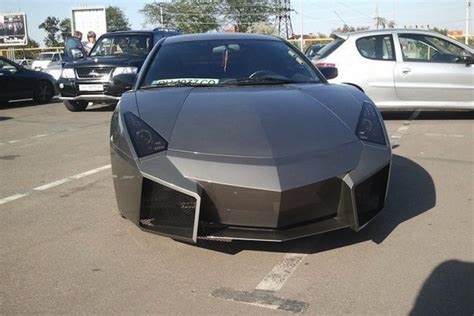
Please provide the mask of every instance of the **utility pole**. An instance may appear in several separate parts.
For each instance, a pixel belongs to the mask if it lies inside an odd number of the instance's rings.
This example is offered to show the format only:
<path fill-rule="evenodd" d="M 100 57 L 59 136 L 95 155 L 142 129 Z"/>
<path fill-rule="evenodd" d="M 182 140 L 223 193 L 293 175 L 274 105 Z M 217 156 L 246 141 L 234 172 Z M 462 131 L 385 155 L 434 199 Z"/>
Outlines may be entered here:
<path fill-rule="evenodd" d="M 278 35 L 286 39 L 287 39 L 294 34 L 293 31 L 291 19 L 291 15 L 290 14 L 292 10 L 290 0 L 278 0 L 277 15 L 275 19 L 275 26 L 278 32 Z"/>
<path fill-rule="evenodd" d="M 469 41 L 469 36 L 470 32 L 469 28 L 471 20 L 470 22 L 471 1 L 470 0 L 466 0 L 466 17 L 465 34 L 465 44 L 468 45 Z"/>
<path fill-rule="evenodd" d="M 300 41 L 301 51 L 304 52 L 304 0 L 301 0 L 301 37 Z"/>
<path fill-rule="evenodd" d="M 163 14 L 163 5 L 164 4 L 160 3 L 160 19 L 161 27 L 164 27 Z"/>

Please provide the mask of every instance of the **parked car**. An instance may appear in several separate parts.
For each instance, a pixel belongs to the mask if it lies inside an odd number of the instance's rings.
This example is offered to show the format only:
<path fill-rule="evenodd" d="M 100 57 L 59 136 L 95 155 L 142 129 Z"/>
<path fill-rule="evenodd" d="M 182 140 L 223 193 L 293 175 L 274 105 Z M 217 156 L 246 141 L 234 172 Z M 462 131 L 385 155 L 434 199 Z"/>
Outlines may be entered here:
<path fill-rule="evenodd" d="M 30 59 L 21 59 L 19 60 L 15 60 L 16 63 L 24 67 L 24 68 L 31 69 L 32 63 L 33 61 Z"/>
<path fill-rule="evenodd" d="M 329 82 L 338 83 L 346 83 L 357 87 L 369 95 L 379 108 L 439 108 L 474 109 L 474 78 L 473 61 L 474 49 L 446 36 L 430 31 L 399 29 L 386 29 L 384 30 L 366 31 L 336 35 L 336 39 L 318 52 L 314 63 L 319 67 L 329 66 L 338 68 L 339 76 Z"/>
<path fill-rule="evenodd" d="M 89 102 L 102 103 L 106 102 L 116 104 L 124 92 L 132 87 L 115 85 L 113 78 L 120 74 L 129 73 L 136 74 L 140 69 L 147 55 L 153 47 L 161 38 L 181 34 L 177 29 L 158 28 L 152 31 L 120 31 L 103 34 L 97 41 L 87 57 L 81 44 L 77 39 L 70 40 L 67 56 L 77 60 L 65 64 L 60 77 L 57 82 L 57 86 L 60 92 L 60 97 L 69 111 L 80 111 L 85 110 Z"/>
<path fill-rule="evenodd" d="M 152 50 L 136 80 L 136 74 L 128 72 L 117 75 L 114 81 L 127 85 L 135 82 L 132 90 L 124 93 L 112 117 L 110 139 L 112 171 L 118 207 L 122 215 L 144 230 L 193 242 L 199 239 L 281 241 L 298 238 L 346 227 L 359 230 L 370 222 L 384 207 L 391 162 L 391 149 L 382 118 L 372 101 L 358 89 L 347 85 L 329 85 L 324 77 L 331 78 L 336 73 L 329 68 L 323 69 L 324 76 L 292 45 L 280 38 L 253 34 L 226 33 L 222 34 L 195 34 L 167 38 Z"/>
<path fill-rule="evenodd" d="M 324 44 L 315 44 L 311 45 L 306 49 L 305 54 L 310 60 L 314 58 L 319 51 L 320 50 L 326 45 Z"/>
<path fill-rule="evenodd" d="M 49 101 L 55 94 L 54 79 L 48 74 L 41 72 L 29 70 L 7 58 L 0 56 L 0 101 L 7 102 L 13 100 L 32 98 L 39 103 L 44 103 Z"/>
<path fill-rule="evenodd" d="M 36 59 L 32 62 L 31 69 L 38 71 L 40 71 L 48 67 L 55 65 L 60 65 L 63 61 L 63 54 L 58 52 L 54 53 L 48 52 L 44 52 L 46 53 L 40 53 Z"/>

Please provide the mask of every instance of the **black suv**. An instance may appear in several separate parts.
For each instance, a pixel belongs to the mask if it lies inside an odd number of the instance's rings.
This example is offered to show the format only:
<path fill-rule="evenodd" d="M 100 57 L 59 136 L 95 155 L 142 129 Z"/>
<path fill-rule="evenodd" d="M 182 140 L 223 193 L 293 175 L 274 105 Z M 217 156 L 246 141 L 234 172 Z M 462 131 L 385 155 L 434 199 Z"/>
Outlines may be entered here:
<path fill-rule="evenodd" d="M 181 34 L 178 29 L 159 28 L 152 31 L 117 31 L 104 34 L 99 38 L 87 56 L 79 40 L 75 38 L 70 38 L 66 41 L 65 50 L 65 55 L 68 62 L 64 65 L 61 76 L 57 82 L 57 86 L 60 96 L 69 111 L 80 111 L 85 110 L 89 102 L 117 104 L 122 93 L 131 88 L 122 84 L 115 84 L 113 78 L 120 74 L 134 74 L 139 71 L 148 54 L 153 47 L 161 38 Z"/>

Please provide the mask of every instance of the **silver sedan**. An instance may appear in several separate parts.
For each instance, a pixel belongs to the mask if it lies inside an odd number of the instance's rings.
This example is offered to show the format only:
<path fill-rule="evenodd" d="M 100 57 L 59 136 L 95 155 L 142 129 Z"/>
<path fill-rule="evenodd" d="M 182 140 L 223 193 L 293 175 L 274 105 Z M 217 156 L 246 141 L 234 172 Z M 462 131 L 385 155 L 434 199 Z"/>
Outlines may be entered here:
<path fill-rule="evenodd" d="M 474 109 L 474 74 L 473 70 L 474 56 L 474 49 L 448 37 L 434 32 L 418 30 L 396 29 L 379 30 L 356 32 L 336 35 L 336 39 L 319 51 L 312 61 L 318 68 L 331 67 L 337 67 L 339 72 L 338 77 L 329 81 L 333 83 L 344 83 L 354 85 L 369 95 L 379 108 L 437 108 L 460 109 Z"/>

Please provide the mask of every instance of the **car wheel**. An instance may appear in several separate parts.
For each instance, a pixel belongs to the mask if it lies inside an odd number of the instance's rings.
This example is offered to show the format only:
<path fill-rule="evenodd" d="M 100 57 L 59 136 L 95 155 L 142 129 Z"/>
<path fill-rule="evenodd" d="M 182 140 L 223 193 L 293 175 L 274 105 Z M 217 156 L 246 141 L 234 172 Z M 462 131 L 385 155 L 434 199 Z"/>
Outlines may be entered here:
<path fill-rule="evenodd" d="M 83 111 L 87 108 L 88 104 L 88 102 L 86 101 L 70 101 L 64 100 L 64 104 L 67 109 L 72 112 L 76 112 Z"/>
<path fill-rule="evenodd" d="M 52 86 L 49 82 L 44 81 L 40 81 L 37 85 L 35 89 L 34 96 L 33 98 L 35 102 L 40 103 L 45 103 L 51 100 L 54 95 L 54 90 Z"/>

